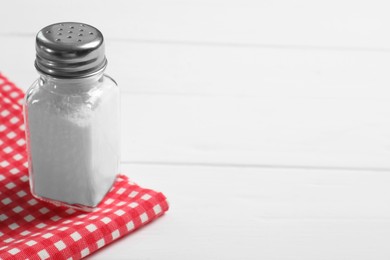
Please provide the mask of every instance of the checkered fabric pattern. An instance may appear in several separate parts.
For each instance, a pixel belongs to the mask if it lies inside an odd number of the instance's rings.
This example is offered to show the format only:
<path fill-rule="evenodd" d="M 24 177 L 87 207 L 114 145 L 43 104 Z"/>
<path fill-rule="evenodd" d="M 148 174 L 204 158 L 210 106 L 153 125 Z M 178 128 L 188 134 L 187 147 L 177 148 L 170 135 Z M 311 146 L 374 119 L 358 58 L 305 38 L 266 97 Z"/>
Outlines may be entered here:
<path fill-rule="evenodd" d="M 22 107 L 24 93 L 0 73 L 0 259 L 80 259 L 109 244 L 164 214 L 168 209 L 166 198 L 163 194 L 149 189 L 142 188 L 131 181 L 125 175 L 118 175 L 116 183 L 100 205 L 91 214 L 64 207 L 50 204 L 35 199 L 30 193 L 28 172 L 26 156 Z"/>

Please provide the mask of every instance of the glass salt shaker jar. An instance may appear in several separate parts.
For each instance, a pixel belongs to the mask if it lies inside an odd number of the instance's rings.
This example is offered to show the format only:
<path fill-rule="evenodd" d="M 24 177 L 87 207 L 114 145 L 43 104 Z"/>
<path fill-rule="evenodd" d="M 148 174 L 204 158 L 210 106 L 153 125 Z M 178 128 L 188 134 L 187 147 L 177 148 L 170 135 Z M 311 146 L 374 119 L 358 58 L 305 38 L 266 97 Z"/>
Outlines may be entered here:
<path fill-rule="evenodd" d="M 118 171 L 119 157 L 119 89 L 115 81 L 104 73 L 107 63 L 104 48 L 104 41 L 102 33 L 91 25 L 70 22 L 49 25 L 37 33 L 36 40 L 36 57 L 35 66 L 41 77 L 33 84 L 27 92 L 24 105 L 31 191 L 35 197 L 59 205 L 64 205 L 85 210 L 90 210 L 97 206 L 114 183 Z"/>

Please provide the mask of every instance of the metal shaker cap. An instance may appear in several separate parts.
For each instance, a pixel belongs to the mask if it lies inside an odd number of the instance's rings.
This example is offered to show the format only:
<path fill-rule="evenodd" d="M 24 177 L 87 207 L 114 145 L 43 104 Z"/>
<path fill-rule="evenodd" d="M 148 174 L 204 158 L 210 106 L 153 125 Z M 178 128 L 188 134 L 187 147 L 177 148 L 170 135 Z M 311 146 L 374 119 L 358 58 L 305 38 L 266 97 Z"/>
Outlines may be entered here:
<path fill-rule="evenodd" d="M 37 70 L 44 74 L 59 78 L 77 78 L 90 76 L 98 73 L 105 69 L 107 62 L 104 49 L 104 41 L 102 33 L 97 29 L 87 24 L 72 22 L 65 22 L 50 25 L 40 30 L 36 36 L 36 57 L 35 66 Z"/>

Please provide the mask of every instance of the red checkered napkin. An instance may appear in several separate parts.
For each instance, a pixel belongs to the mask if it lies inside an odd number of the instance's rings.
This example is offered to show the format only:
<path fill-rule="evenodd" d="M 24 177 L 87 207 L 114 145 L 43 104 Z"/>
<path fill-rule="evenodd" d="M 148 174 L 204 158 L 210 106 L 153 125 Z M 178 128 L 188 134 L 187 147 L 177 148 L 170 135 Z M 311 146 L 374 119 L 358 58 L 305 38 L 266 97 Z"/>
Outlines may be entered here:
<path fill-rule="evenodd" d="M 22 108 L 24 93 L 0 74 L 0 259 L 80 259 L 144 225 L 164 214 L 168 209 L 166 198 L 163 194 L 149 189 L 144 189 L 132 182 L 124 175 L 119 175 L 113 188 L 95 211 L 90 213 L 86 213 L 63 207 L 56 206 L 35 199 L 30 192 L 26 157 Z"/>

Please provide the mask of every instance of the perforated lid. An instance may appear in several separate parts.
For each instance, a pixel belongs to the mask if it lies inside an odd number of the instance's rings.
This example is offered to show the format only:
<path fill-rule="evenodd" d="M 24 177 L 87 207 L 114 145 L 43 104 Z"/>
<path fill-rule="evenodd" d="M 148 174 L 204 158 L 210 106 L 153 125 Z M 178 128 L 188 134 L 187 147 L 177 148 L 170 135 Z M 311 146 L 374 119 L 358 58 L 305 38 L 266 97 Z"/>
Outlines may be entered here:
<path fill-rule="evenodd" d="M 64 78 L 74 78 L 91 76 L 105 69 L 107 62 L 104 49 L 104 39 L 102 33 L 94 27 L 83 23 L 69 22 L 51 24 L 39 31 L 36 37 L 36 57 L 35 66 L 38 71 L 55 77 Z"/>

